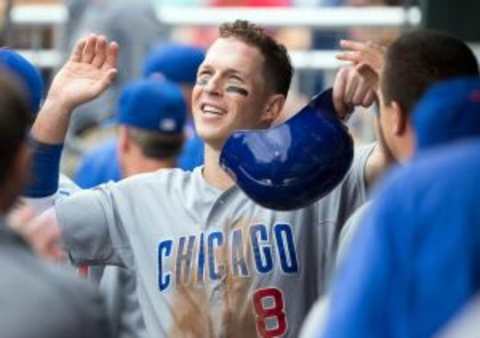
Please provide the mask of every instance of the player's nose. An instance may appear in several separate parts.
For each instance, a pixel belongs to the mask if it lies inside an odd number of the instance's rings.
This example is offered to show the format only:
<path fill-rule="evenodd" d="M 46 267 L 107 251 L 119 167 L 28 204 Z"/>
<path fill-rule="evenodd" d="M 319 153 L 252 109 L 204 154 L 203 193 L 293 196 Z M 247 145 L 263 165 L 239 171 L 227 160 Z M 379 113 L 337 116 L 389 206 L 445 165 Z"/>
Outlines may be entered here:
<path fill-rule="evenodd" d="M 206 84 L 204 87 L 205 92 L 210 95 L 220 96 L 223 92 L 223 85 L 221 79 L 217 77 L 212 77 Z"/>

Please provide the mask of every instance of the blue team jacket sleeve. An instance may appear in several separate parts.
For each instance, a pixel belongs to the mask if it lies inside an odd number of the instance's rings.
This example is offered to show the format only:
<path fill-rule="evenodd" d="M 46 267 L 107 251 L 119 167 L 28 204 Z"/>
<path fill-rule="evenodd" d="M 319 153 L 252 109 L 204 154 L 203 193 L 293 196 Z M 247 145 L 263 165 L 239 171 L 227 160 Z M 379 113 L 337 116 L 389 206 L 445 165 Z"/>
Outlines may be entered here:
<path fill-rule="evenodd" d="M 463 149 L 450 148 L 429 154 L 390 175 L 375 198 L 372 208 L 366 215 L 365 221 L 354 237 L 351 248 L 341 266 L 333 285 L 330 297 L 330 311 L 328 315 L 322 337 L 348 338 L 413 338 L 432 337 L 480 288 L 480 270 L 477 265 L 480 259 L 479 230 L 480 210 L 478 203 L 480 161 L 478 156 L 480 145 Z"/>

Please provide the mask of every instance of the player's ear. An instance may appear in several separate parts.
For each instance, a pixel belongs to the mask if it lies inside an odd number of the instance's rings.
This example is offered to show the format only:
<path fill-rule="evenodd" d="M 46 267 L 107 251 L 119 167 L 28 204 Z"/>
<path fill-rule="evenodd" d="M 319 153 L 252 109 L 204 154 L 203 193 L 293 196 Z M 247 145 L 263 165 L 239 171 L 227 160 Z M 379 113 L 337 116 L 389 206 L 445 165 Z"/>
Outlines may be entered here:
<path fill-rule="evenodd" d="M 285 104 L 286 99 L 284 95 L 278 94 L 270 96 L 265 106 L 265 109 L 263 113 L 261 118 L 262 122 L 269 126 L 276 120 L 278 119 L 282 111 Z"/>
<path fill-rule="evenodd" d="M 396 101 L 392 101 L 391 105 L 392 109 L 392 130 L 395 135 L 400 136 L 404 134 L 407 130 L 409 121 L 408 120 L 408 115 L 404 108 Z"/>

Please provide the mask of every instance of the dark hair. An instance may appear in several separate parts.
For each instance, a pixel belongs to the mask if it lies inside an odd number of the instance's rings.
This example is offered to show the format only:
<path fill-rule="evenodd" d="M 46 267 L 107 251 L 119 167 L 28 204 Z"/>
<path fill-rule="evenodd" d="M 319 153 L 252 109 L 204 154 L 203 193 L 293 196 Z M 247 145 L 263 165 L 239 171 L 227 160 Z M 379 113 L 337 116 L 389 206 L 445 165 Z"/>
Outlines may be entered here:
<path fill-rule="evenodd" d="M 286 97 L 288 93 L 293 73 L 293 69 L 286 49 L 283 45 L 278 43 L 260 27 L 247 21 L 237 20 L 235 22 L 222 24 L 219 28 L 220 37 L 225 38 L 232 37 L 240 40 L 251 46 L 258 48 L 264 57 L 265 61 L 264 69 L 267 82 L 271 87 L 274 92 L 282 94 Z"/>
<path fill-rule="evenodd" d="M 428 88 L 436 82 L 460 76 L 474 76 L 479 74 L 479 69 L 477 61 L 472 51 L 463 41 L 444 33 L 426 30 L 418 30 L 401 35 L 387 50 L 381 88 L 386 104 L 397 101 L 404 111 L 409 114 Z"/>
<path fill-rule="evenodd" d="M 159 133 L 135 128 L 128 126 L 128 135 L 140 148 L 145 157 L 162 160 L 172 159 L 178 156 L 182 149 L 184 141 L 184 134 L 177 134 L 167 135 L 163 133 Z"/>
<path fill-rule="evenodd" d="M 19 85 L 13 75 L 4 70 L 0 70 L 0 183 L 4 183 L 15 158 L 20 147 L 26 141 L 26 135 L 32 121 L 32 115 L 28 108 L 27 98 L 22 92 Z"/>

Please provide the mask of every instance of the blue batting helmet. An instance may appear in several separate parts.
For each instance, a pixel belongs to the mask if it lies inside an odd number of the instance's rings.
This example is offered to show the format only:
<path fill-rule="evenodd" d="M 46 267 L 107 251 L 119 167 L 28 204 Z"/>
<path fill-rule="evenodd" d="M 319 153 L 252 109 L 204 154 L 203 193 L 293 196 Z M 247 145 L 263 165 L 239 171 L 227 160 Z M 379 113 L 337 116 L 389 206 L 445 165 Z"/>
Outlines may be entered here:
<path fill-rule="evenodd" d="M 277 210 L 291 210 L 305 207 L 331 192 L 342 180 L 350 168 L 353 158 L 353 141 L 347 129 L 334 114 L 334 109 L 331 99 L 331 92 L 329 91 L 313 98 L 307 106 L 283 124 L 270 129 L 241 131 L 234 132 L 225 143 L 220 158 L 220 164 L 249 198 L 264 207 Z"/>

